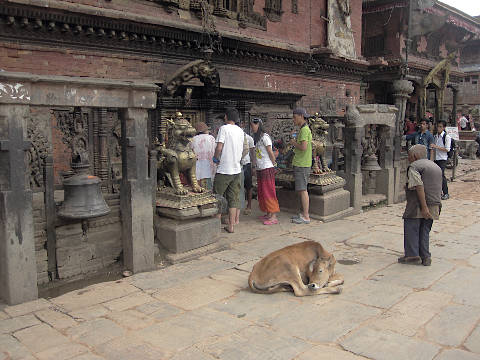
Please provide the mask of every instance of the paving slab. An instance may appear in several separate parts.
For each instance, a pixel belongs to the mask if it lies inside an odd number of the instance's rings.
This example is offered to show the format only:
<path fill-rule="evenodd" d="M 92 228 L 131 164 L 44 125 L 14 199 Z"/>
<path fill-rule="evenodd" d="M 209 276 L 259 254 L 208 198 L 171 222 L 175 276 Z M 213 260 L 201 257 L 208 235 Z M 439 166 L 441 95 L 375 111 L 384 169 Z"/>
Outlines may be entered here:
<path fill-rule="evenodd" d="M 77 342 L 82 343 L 90 347 L 94 347 L 107 342 L 116 338 L 125 336 L 126 332 L 125 330 L 109 319 L 100 318 L 93 320 L 87 321 L 67 330 L 66 333 L 70 338 Z"/>
<path fill-rule="evenodd" d="M 225 336 L 250 325 L 248 322 L 242 320 L 223 313 L 208 309 L 203 308 L 194 312 L 189 312 L 167 320 L 138 331 L 131 332 L 131 335 L 140 340 L 145 341 L 152 345 L 170 354 L 181 351 L 193 345 L 212 337 Z"/>
<path fill-rule="evenodd" d="M 161 290 L 152 296 L 157 299 L 186 310 L 192 310 L 224 298 L 232 296 L 238 289 L 236 286 L 208 278 L 201 278 L 170 289 Z"/>
<path fill-rule="evenodd" d="M 434 359 L 436 360 L 480 360 L 480 355 L 466 351 L 458 349 L 448 349 L 443 351 L 441 351 L 443 352 Z"/>
<path fill-rule="evenodd" d="M 314 347 L 302 354 L 295 358 L 295 360 L 358 360 L 367 359 L 364 357 L 355 355 L 338 347 L 322 345 L 319 345 Z"/>
<path fill-rule="evenodd" d="M 358 247 L 360 246 L 365 247 L 372 250 L 392 250 L 398 252 L 403 252 L 403 236 L 398 234 L 382 231 L 375 231 L 371 230 L 363 234 L 350 238 L 346 243 L 352 246 Z"/>
<path fill-rule="evenodd" d="M 35 312 L 35 316 L 44 322 L 48 324 L 54 328 L 60 330 L 66 329 L 70 327 L 75 326 L 77 323 L 71 316 L 67 315 L 56 309 L 52 306 L 51 308 Z"/>
<path fill-rule="evenodd" d="M 235 286 L 240 289 L 247 288 L 248 286 L 248 278 L 249 274 L 243 271 L 236 269 L 228 269 L 208 276 L 212 279 L 217 280 L 228 283 Z"/>
<path fill-rule="evenodd" d="M 437 292 L 429 291 L 414 292 L 385 312 L 376 318 L 372 319 L 369 323 L 371 327 L 379 330 L 392 331 L 408 336 L 414 336 L 419 328 L 435 316 L 441 309 L 449 304 L 451 297 Z"/>
<path fill-rule="evenodd" d="M 40 322 L 34 315 L 28 314 L 30 315 L 25 315 L 0 321 L 0 334 L 10 333 L 26 328 L 40 324 Z"/>
<path fill-rule="evenodd" d="M 89 352 L 88 348 L 82 345 L 73 343 L 67 343 L 47 349 L 34 355 L 41 360 L 65 360 L 70 359 L 82 354 Z"/>
<path fill-rule="evenodd" d="M 158 290 L 171 288 L 183 283 L 211 275 L 220 271 L 235 267 L 235 264 L 207 256 L 202 258 L 185 263 L 176 264 L 161 270 L 134 275 L 130 279 L 131 284 L 143 290 L 151 289 Z"/>
<path fill-rule="evenodd" d="M 41 298 L 40 299 L 13 306 L 7 306 L 2 310 L 11 317 L 15 317 L 28 314 L 40 310 L 41 310 L 49 307 L 53 305 L 45 299 Z"/>
<path fill-rule="evenodd" d="M 470 265 L 477 268 L 480 268 L 480 253 L 476 253 L 476 254 L 471 257 L 470 256 L 469 263 Z"/>
<path fill-rule="evenodd" d="M 197 348 L 196 346 L 192 346 L 191 348 L 184 350 L 181 352 L 172 357 L 170 360 L 212 360 L 211 356 L 204 353 L 202 349 Z"/>
<path fill-rule="evenodd" d="M 210 355 L 216 359 L 241 360 L 247 359 L 252 360 L 262 360 L 266 359 L 285 360 L 291 359 L 300 354 L 312 346 L 308 343 L 296 338 L 287 336 L 282 336 L 266 328 L 252 326 L 243 329 L 230 336 L 226 336 L 219 339 L 213 344 L 204 346 L 203 351 Z"/>
<path fill-rule="evenodd" d="M 458 267 L 438 281 L 435 285 L 432 286 L 432 290 L 448 294 L 453 295 L 455 302 L 462 304 L 476 306 L 480 306 L 480 284 L 478 272 L 478 269 L 468 267 L 458 266 Z"/>
<path fill-rule="evenodd" d="M 53 347 L 64 344 L 69 343 L 69 339 L 59 332 L 51 327 L 45 324 L 40 324 L 15 332 L 14 335 L 17 339 L 34 353 L 38 353 Z"/>
<path fill-rule="evenodd" d="M 291 292 L 286 292 L 271 294 L 260 294 L 254 293 L 249 290 L 238 292 L 236 296 L 210 304 L 209 307 L 219 311 L 227 313 L 233 316 L 252 321 L 270 324 L 272 319 L 279 315 L 290 311 L 296 306 L 300 306 L 300 302 Z"/>
<path fill-rule="evenodd" d="M 117 360 L 130 360 L 134 359 L 149 360 L 155 360 L 164 359 L 166 356 L 165 352 L 155 348 L 137 339 L 129 337 L 117 339 L 100 345 L 96 347 L 95 351 L 106 359 Z"/>
<path fill-rule="evenodd" d="M 99 356 L 91 353 L 85 353 L 87 354 L 83 354 L 76 357 L 72 358 L 72 360 L 105 360 L 105 358 Z"/>
<path fill-rule="evenodd" d="M 90 286 L 83 289 L 68 293 L 51 300 L 51 302 L 69 312 L 75 310 L 106 302 L 118 298 L 123 297 L 131 293 L 140 291 L 139 289 L 123 281 L 118 281 L 114 282 L 102 283 Z"/>
<path fill-rule="evenodd" d="M 10 316 L 4 312 L 2 311 L 0 311 L 0 321 L 3 320 L 10 318 Z"/>
<path fill-rule="evenodd" d="M 307 299 L 300 305 L 287 312 L 280 315 L 272 320 L 272 327 L 280 332 L 303 339 L 314 342 L 332 342 L 336 340 L 358 326 L 363 322 L 379 314 L 380 310 L 375 308 L 349 302 L 337 298 L 325 304 L 320 305 L 312 304 Z"/>
<path fill-rule="evenodd" d="M 366 327 L 364 327 L 348 335 L 345 339 L 340 342 L 344 348 L 356 354 L 377 360 L 426 360 L 433 359 L 441 348 L 436 345 L 410 337 L 404 336 L 387 330 L 381 331 Z"/>
<path fill-rule="evenodd" d="M 32 354 L 27 347 L 18 341 L 17 339 L 10 335 L 5 334 L 0 336 L 0 359 L 13 360 L 25 359 L 31 356 L 33 358 Z M 3 355 L 6 357 L 2 358 L 2 356 Z"/>
<path fill-rule="evenodd" d="M 469 335 L 474 326 L 480 318 L 480 307 L 474 307 L 462 305 L 451 305 L 442 309 L 442 311 L 433 318 L 425 327 L 425 338 L 432 341 L 443 345 L 455 347 L 460 346 L 465 338 Z"/>
<path fill-rule="evenodd" d="M 103 304 L 106 308 L 112 311 L 121 311 L 125 310 L 144 304 L 154 301 L 155 299 L 149 295 L 143 292 L 135 292 L 120 298 L 107 302 Z"/>
<path fill-rule="evenodd" d="M 213 258 L 220 260 L 225 261 L 232 263 L 236 265 L 242 264 L 252 260 L 259 259 L 260 257 L 250 253 L 243 252 L 237 249 L 229 249 L 231 250 L 226 250 L 218 252 L 211 255 Z"/>
<path fill-rule="evenodd" d="M 113 312 L 109 313 L 106 317 L 125 329 L 132 330 L 138 330 L 146 327 L 151 325 L 155 322 L 155 318 L 153 316 L 149 317 L 142 313 L 138 311 L 130 309 L 131 310 L 127 310 L 119 312 Z"/>
<path fill-rule="evenodd" d="M 372 279 L 368 280 L 364 280 L 353 286 L 345 286 L 342 294 L 342 299 L 356 302 L 371 306 L 382 308 L 389 308 L 404 298 L 413 291 L 412 289 L 404 286 L 386 283 L 380 283 Z"/>
<path fill-rule="evenodd" d="M 81 309 L 75 310 L 68 313 L 68 315 L 78 322 L 81 322 L 90 320 L 98 318 L 107 315 L 110 311 L 102 305 L 100 303 L 99 305 L 95 305 Z"/>
<path fill-rule="evenodd" d="M 396 263 L 393 264 L 371 276 L 371 279 L 374 279 L 383 284 L 388 283 L 419 289 L 429 288 L 431 286 L 443 276 L 454 268 L 453 264 L 444 260 L 434 258 L 431 266 L 413 265 L 408 265 Z"/>
<path fill-rule="evenodd" d="M 464 344 L 466 349 L 475 353 L 480 354 L 480 326 L 477 326 L 471 334 L 466 340 Z"/>

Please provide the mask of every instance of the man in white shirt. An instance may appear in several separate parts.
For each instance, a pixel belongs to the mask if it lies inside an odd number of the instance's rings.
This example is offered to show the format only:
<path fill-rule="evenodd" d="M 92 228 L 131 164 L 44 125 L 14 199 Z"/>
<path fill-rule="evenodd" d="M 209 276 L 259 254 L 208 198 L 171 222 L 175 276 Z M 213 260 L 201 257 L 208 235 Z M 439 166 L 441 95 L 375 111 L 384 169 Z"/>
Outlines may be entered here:
<path fill-rule="evenodd" d="M 442 181 L 442 200 L 447 200 L 449 197 L 448 189 L 447 180 L 445 176 L 445 170 L 448 157 L 448 153 L 451 147 L 451 137 L 445 133 L 446 122 L 444 120 L 440 120 L 437 124 L 437 133 L 434 137 L 434 142 L 430 146 L 432 150 L 432 154 L 431 159 L 435 159 L 434 162 L 441 168 L 443 180 Z M 435 157 L 433 157 L 433 148 L 435 151 Z"/>
<path fill-rule="evenodd" d="M 213 161 L 218 164 L 213 187 L 215 193 L 224 196 L 228 202 L 229 214 L 229 224 L 224 229 L 230 233 L 234 233 L 234 225 L 238 223 L 237 211 L 240 207 L 239 196 L 241 184 L 241 162 L 244 144 L 244 132 L 240 127 L 235 125 L 239 120 L 239 112 L 235 109 L 228 109 L 225 114 L 224 125 L 219 129 L 216 141 L 216 147 Z"/>

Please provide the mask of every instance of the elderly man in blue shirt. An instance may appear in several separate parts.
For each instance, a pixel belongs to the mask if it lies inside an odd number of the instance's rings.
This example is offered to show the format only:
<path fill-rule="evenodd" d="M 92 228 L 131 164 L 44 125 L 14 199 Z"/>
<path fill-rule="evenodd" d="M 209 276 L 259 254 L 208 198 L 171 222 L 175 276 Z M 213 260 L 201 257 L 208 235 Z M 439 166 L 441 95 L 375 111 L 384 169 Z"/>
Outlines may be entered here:
<path fill-rule="evenodd" d="M 422 119 L 419 124 L 419 130 L 416 132 L 405 136 L 406 140 L 409 141 L 413 140 L 413 145 L 419 144 L 424 145 L 427 149 L 427 159 L 431 159 L 432 154 L 433 150 L 430 145 L 434 142 L 433 136 L 428 129 L 428 119 Z"/>

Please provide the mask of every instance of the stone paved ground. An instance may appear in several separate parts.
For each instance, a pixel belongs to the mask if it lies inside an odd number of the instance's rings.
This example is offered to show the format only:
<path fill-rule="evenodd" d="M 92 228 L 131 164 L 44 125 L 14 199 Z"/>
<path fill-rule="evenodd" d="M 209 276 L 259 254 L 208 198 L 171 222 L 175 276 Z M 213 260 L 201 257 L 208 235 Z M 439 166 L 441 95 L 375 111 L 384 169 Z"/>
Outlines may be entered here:
<path fill-rule="evenodd" d="M 70 359 L 83 360 L 106 359 L 170 359 L 174 360 L 241 359 L 296 359 L 301 360 L 342 359 L 412 359 L 463 360 L 480 359 L 480 191 L 480 171 L 463 173 L 463 177 L 450 185 L 451 199 L 445 202 L 441 220 L 434 224 L 431 243 L 432 267 L 400 265 L 395 260 L 402 252 L 402 203 L 378 209 L 330 223 L 313 223 L 307 226 L 289 224 L 288 214 L 280 214 L 280 226 L 266 227 L 258 223 L 254 217 L 243 219 L 235 234 L 227 236 L 233 248 L 197 260 L 113 282 L 98 284 L 48 300 L 42 299 L 17 306 L 0 308 L 0 359 Z M 267 295 L 254 294 L 246 289 L 249 271 L 259 258 L 276 249 L 310 238 L 320 242 L 336 255 L 338 262 L 337 270 L 345 275 L 344 293 L 337 295 L 297 298 L 290 293 Z"/>

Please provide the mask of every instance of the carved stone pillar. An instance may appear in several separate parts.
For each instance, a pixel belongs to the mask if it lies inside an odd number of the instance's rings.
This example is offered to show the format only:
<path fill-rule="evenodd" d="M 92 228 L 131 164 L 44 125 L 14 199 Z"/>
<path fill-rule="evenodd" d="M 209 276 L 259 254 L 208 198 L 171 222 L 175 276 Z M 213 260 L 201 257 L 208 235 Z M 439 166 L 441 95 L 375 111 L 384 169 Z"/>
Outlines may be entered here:
<path fill-rule="evenodd" d="M 148 114 L 146 109 L 136 108 L 129 108 L 121 111 L 122 131 L 122 171 L 121 202 L 124 266 L 135 273 L 154 269 L 154 249 L 152 179 L 149 175 L 148 136 Z"/>
<path fill-rule="evenodd" d="M 108 152 L 108 146 L 107 141 L 108 129 L 107 108 L 101 108 L 98 110 L 99 116 L 98 136 L 99 152 L 99 167 L 98 176 L 102 182 L 102 190 L 107 192 L 109 175 Z"/>
<path fill-rule="evenodd" d="M 360 116 L 354 105 L 348 105 L 346 115 L 345 140 L 345 172 L 346 188 L 350 193 L 351 206 L 354 208 L 354 213 L 360 213 L 362 206 L 362 181 L 363 183 L 361 166 L 363 150 L 362 141 L 365 135 L 365 128 L 364 124 L 361 120 Z"/>
<path fill-rule="evenodd" d="M 26 141 L 27 129 L 26 122 L 29 116 L 29 105 L 12 104 L 10 105 L 0 104 L 0 297 L 9 304 L 16 304 L 32 300 L 38 297 L 33 221 L 32 194 L 27 176 L 27 150 L 31 147 L 31 143 Z M 4 100 L 1 93 L 0 100 Z"/>
<path fill-rule="evenodd" d="M 393 142 L 394 150 L 393 154 L 394 170 L 394 179 L 395 183 L 394 188 L 394 199 L 396 203 L 399 200 L 403 191 L 403 186 L 400 182 L 401 164 L 401 144 L 403 132 L 405 115 L 406 105 L 407 100 L 414 89 L 412 82 L 407 80 L 395 80 L 393 83 L 393 96 L 395 101 L 395 105 L 398 110 L 396 119 L 394 140 Z"/>

